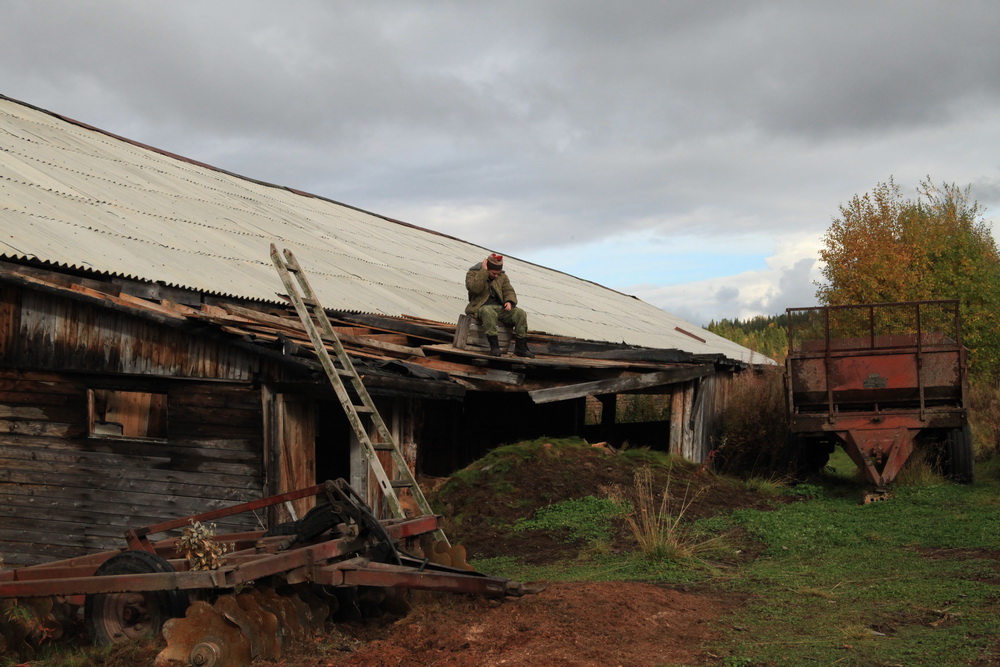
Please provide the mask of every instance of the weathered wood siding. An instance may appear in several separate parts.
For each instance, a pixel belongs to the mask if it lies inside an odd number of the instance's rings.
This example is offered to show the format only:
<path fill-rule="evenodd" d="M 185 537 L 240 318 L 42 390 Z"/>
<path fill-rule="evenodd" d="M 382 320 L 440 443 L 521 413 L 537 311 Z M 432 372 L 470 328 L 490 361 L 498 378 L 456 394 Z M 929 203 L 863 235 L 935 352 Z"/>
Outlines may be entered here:
<path fill-rule="evenodd" d="M 168 437 L 162 440 L 91 436 L 87 428 L 87 381 L 61 374 L 2 371 L 0 375 L 0 519 L 0 553 L 10 565 L 30 564 L 120 547 L 124 530 L 261 497 L 262 483 L 261 405 L 258 392 L 250 387 L 179 381 L 167 387 Z M 220 528 L 251 527 L 251 516 L 237 523 L 220 522 Z"/>
<path fill-rule="evenodd" d="M 704 462 L 712 450 L 718 447 L 717 435 L 721 421 L 721 415 L 730 395 L 732 380 L 732 373 L 717 373 L 695 380 L 675 385 L 672 392 L 669 451 L 686 459 L 699 463 Z"/>
<path fill-rule="evenodd" d="M 2 365 L 23 368 L 72 370 L 92 372 L 223 379 L 249 381 L 259 369 L 260 360 L 237 348 L 216 342 L 137 317 L 133 317 L 68 299 L 61 299 L 36 291 L 5 288 L 2 295 L 4 304 L 0 311 L 5 321 L 0 330 L 5 339 L 0 345 Z"/>
<path fill-rule="evenodd" d="M 264 486 L 263 422 L 260 388 L 250 381 L 259 370 L 259 360 L 246 353 L 163 326 L 75 302 L 60 300 L 28 290 L 5 289 L 0 292 L 0 554 L 8 565 L 26 565 L 122 547 L 124 530 L 261 497 Z M 152 392 L 165 397 L 166 429 L 163 438 L 92 434 L 91 397 L 93 391 Z M 219 522 L 219 530 L 256 528 L 252 515 L 233 522 Z"/>

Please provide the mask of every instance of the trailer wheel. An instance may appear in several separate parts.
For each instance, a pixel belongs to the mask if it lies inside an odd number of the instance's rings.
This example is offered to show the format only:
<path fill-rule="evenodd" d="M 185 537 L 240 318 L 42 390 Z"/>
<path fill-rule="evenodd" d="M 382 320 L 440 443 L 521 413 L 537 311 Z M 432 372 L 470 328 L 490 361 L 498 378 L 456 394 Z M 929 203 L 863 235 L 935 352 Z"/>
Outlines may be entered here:
<path fill-rule="evenodd" d="M 87 595 L 85 603 L 85 622 L 92 642 L 96 645 L 106 645 L 158 634 L 166 620 L 183 615 L 188 605 L 188 595 L 182 591 L 146 591 Z M 124 551 L 105 561 L 95 572 L 95 576 L 108 575 L 164 573 L 174 572 L 172 566 L 158 555 L 143 551 Z"/>
<path fill-rule="evenodd" d="M 950 430 L 946 440 L 945 463 L 943 467 L 944 474 L 956 482 L 970 485 L 974 480 L 974 444 L 970 426 L 966 424 L 963 428 Z"/>

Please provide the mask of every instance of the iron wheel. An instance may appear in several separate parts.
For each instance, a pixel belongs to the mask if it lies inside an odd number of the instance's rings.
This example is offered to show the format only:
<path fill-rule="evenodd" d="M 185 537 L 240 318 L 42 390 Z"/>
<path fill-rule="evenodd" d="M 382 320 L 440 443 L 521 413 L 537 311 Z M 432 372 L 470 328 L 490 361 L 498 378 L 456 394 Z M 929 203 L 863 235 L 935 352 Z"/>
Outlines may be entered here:
<path fill-rule="evenodd" d="M 187 595 L 182 591 L 142 591 L 87 595 L 85 603 L 85 622 L 92 642 L 96 645 L 105 645 L 127 641 L 158 634 L 166 620 L 183 615 L 188 605 Z M 107 575 L 165 573 L 175 571 L 166 560 L 155 554 L 143 551 L 126 551 L 109 558 L 95 572 L 95 576 Z"/>

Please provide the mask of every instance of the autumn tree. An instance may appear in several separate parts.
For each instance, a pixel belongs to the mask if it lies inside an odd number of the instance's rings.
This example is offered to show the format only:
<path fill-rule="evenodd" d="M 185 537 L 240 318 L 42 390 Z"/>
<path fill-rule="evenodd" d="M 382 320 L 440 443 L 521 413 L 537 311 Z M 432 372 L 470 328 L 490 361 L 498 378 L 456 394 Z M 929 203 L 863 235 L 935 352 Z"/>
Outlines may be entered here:
<path fill-rule="evenodd" d="M 969 191 L 952 184 L 935 185 L 928 179 L 922 182 L 914 199 L 905 198 L 896 184 L 891 179 L 840 207 L 840 217 L 834 219 L 826 233 L 820 255 L 823 265 L 821 271 L 827 282 L 818 286 L 817 297 L 824 305 L 838 305 L 940 299 L 959 299 L 966 345 L 970 350 L 970 362 L 977 375 L 995 379 L 1000 377 L 1000 334 L 996 330 L 995 317 L 1000 305 L 1000 254 L 978 203 L 970 199 Z"/>

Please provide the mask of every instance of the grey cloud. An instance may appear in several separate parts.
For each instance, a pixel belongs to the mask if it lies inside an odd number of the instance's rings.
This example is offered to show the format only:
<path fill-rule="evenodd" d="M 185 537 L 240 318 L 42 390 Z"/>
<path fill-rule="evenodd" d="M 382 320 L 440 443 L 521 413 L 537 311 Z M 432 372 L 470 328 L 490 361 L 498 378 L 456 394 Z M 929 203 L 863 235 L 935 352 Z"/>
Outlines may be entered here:
<path fill-rule="evenodd" d="M 696 234 L 721 245 L 740 233 L 781 234 L 826 227 L 838 204 L 893 175 L 974 182 L 981 199 L 998 201 L 995 158 L 970 154 L 1000 137 L 979 134 L 955 154 L 956 140 L 1000 122 L 1000 52 L 993 34 L 1000 18 L 996 0 L 968 0 L 960 6 L 928 0 L 802 2 L 792 0 L 687 2 L 544 0 L 347 3 L 306 0 L 279 4 L 260 0 L 154 3 L 9 0 L 0 27 L 0 70 L 6 94 L 117 133 L 255 178 L 295 187 L 397 218 L 410 211 L 443 210 L 436 227 L 484 245 L 515 250 L 607 239 L 629 231 L 650 230 L 661 238 Z M 465 209 L 483 207 L 489 222 L 471 239 Z M 774 287 L 791 295 L 793 284 Z"/>
<path fill-rule="evenodd" d="M 792 267 L 784 271 L 779 278 L 778 291 L 771 303 L 780 305 L 780 310 L 799 305 L 809 306 L 816 302 L 816 286 L 812 279 L 813 272 L 817 263 L 817 259 L 803 258 L 794 263 Z"/>

